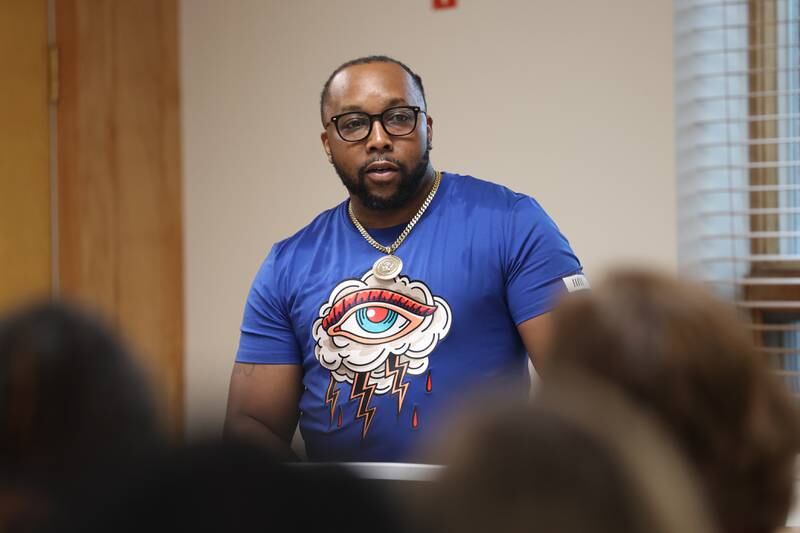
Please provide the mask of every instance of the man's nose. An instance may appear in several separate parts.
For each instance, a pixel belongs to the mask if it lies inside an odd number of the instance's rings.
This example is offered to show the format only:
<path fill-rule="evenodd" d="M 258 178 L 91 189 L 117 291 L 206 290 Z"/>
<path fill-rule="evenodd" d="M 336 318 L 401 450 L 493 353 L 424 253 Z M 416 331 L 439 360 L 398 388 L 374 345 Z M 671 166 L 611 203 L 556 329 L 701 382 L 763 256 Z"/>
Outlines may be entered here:
<path fill-rule="evenodd" d="M 380 119 L 376 118 L 373 121 L 373 127 L 367 139 L 366 147 L 368 151 L 391 151 L 393 146 L 391 136 L 386 132 Z"/>

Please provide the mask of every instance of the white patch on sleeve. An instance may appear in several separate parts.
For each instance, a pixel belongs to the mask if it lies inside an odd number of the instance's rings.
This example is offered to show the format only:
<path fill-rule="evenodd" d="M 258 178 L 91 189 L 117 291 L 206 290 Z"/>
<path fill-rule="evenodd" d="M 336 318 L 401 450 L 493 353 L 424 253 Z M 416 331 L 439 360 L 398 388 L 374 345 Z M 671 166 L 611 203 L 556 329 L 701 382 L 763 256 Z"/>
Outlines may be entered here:
<path fill-rule="evenodd" d="M 576 291 L 590 289 L 590 285 L 585 275 L 581 274 L 578 274 L 567 277 L 561 279 L 565 284 L 567 289 L 570 293 Z"/>

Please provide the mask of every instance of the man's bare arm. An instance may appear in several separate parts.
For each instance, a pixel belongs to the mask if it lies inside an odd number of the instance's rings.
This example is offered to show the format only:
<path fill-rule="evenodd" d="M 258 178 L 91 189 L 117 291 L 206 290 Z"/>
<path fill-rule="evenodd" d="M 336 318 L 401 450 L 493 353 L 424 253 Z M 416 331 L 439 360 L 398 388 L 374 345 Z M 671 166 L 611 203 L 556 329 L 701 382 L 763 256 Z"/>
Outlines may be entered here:
<path fill-rule="evenodd" d="M 235 363 L 231 377 L 225 426 L 224 430 L 226 437 L 249 440 L 269 449 L 282 459 L 294 458 L 291 448 L 291 442 L 299 416 L 299 402 L 302 391 L 302 365 L 280 365 Z"/>
<path fill-rule="evenodd" d="M 517 328 L 534 367 L 539 375 L 542 375 L 543 370 L 547 363 L 546 359 L 548 355 L 550 338 L 552 331 L 552 317 L 550 313 L 545 313 L 540 315 L 519 324 Z"/>

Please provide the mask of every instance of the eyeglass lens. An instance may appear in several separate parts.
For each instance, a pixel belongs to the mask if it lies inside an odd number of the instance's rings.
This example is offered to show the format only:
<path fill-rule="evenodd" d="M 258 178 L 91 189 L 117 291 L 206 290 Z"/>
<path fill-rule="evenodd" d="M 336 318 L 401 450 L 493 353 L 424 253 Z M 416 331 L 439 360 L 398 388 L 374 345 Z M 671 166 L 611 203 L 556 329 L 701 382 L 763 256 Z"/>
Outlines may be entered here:
<path fill-rule="evenodd" d="M 380 117 L 381 122 L 385 130 L 391 135 L 401 136 L 410 134 L 416 126 L 416 111 L 410 107 L 398 107 L 385 110 Z M 336 122 L 337 130 L 344 140 L 351 141 L 357 141 L 362 140 L 368 136 L 371 130 L 372 122 L 369 114 L 361 112 L 354 112 L 341 115 Z"/>

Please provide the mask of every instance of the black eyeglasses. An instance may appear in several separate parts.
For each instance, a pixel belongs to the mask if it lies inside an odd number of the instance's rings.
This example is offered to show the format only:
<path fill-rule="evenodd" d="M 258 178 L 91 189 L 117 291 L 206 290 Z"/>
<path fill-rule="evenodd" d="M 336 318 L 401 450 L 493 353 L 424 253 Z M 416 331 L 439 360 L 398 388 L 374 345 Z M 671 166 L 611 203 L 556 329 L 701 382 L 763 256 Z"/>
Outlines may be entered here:
<path fill-rule="evenodd" d="M 329 124 L 333 122 L 340 137 L 346 142 L 359 142 L 369 137 L 375 120 L 379 120 L 387 133 L 393 136 L 403 136 L 411 134 L 416 127 L 418 114 L 426 112 L 415 106 L 399 106 L 389 108 L 378 114 L 370 114 L 363 112 L 349 112 L 331 117 Z"/>

